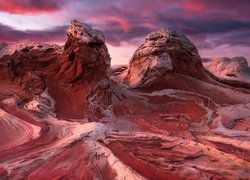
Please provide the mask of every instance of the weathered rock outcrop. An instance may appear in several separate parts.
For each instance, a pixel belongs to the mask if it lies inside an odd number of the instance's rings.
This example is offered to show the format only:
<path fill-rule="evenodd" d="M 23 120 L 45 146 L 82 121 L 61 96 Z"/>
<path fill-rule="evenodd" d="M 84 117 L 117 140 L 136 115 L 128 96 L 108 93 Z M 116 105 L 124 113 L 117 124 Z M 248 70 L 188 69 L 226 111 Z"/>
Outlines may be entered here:
<path fill-rule="evenodd" d="M 230 77 L 231 76 L 237 77 L 237 75 L 243 72 L 248 69 L 248 64 L 247 60 L 243 57 L 236 57 L 229 59 L 231 58 L 226 57 L 222 57 L 222 58 L 215 59 L 207 66 L 208 70 L 209 70 L 214 74 L 221 77 L 226 76 Z"/>
<path fill-rule="evenodd" d="M 85 43 L 91 43 L 95 44 L 97 43 L 104 44 L 105 42 L 105 38 L 102 32 L 96 29 L 92 29 L 91 27 L 86 24 L 80 22 L 76 20 L 74 20 L 71 22 L 71 26 L 67 29 L 67 35 L 71 37 L 73 37 L 79 40 L 80 42 Z"/>
<path fill-rule="evenodd" d="M 182 34 L 170 29 L 162 29 L 151 33 L 147 37 L 144 43 L 138 47 L 129 63 L 128 72 L 127 76 L 126 81 L 130 86 L 135 87 L 149 86 L 154 80 L 162 76 L 167 72 L 173 72 L 186 75 L 200 79 L 204 79 L 204 74 L 201 59 L 196 48 L 190 40 Z"/>
<path fill-rule="evenodd" d="M 128 66 L 122 66 L 110 67 L 110 58 L 101 32 L 77 21 L 73 21 L 67 31 L 68 39 L 63 49 L 57 46 L 43 45 L 30 42 L 9 45 L 0 51 L 3 55 L 0 59 L 0 138 L 0 163 L 0 179 L 133 179 L 139 180 L 148 179 L 248 179 L 250 175 L 250 148 L 249 144 L 250 116 L 250 92 L 246 85 L 238 88 L 224 84 L 203 68 L 196 48 L 185 36 L 172 30 L 165 29 L 149 34 L 144 44 L 138 48 Z M 242 58 L 238 58 L 236 67 L 233 58 L 232 72 L 245 71 L 246 61 Z"/>
<path fill-rule="evenodd" d="M 24 40 L 15 43 L 7 44 L 3 44 L 2 48 L 0 48 L 0 58 L 1 58 L 6 55 L 13 55 L 14 53 L 27 52 L 36 50 L 39 51 L 46 53 L 49 51 L 55 50 L 59 50 L 58 51 L 62 48 L 60 46 L 56 45 L 45 44 L 28 40 Z"/>
<path fill-rule="evenodd" d="M 90 116 L 98 111 L 101 114 L 97 107 L 93 103 L 92 97 L 95 96 L 94 101 L 99 99 L 103 102 L 95 103 L 99 105 L 103 104 L 106 106 L 110 103 L 108 70 L 109 72 L 110 65 L 110 56 L 106 47 L 103 34 L 99 31 L 94 29 L 83 23 L 73 20 L 67 31 L 68 38 L 65 44 L 63 52 L 59 59 L 48 67 L 46 71 L 48 72 L 49 76 L 52 81 L 50 86 L 53 91 L 49 91 L 55 99 L 61 103 L 58 106 L 58 113 L 68 117 L 71 116 L 77 117 Z M 59 91 L 63 93 L 66 98 L 62 99 Z M 99 88 L 101 90 L 98 94 Z"/>
<path fill-rule="evenodd" d="M 33 95 L 42 93 L 46 89 L 46 84 L 44 80 L 46 73 L 46 67 L 56 61 L 61 51 L 61 47 L 54 45 L 43 44 L 31 41 L 26 40 L 15 43 L 9 45 L 0 50 L 0 69 L 1 73 L 0 75 L 0 79 L 11 82 L 18 85 L 29 94 L 32 96 Z"/>
<path fill-rule="evenodd" d="M 231 58 L 225 57 L 214 59 L 209 63 L 205 66 L 211 73 L 218 77 L 222 79 L 227 80 L 239 81 L 245 83 L 250 83 L 250 79 L 249 81 L 250 75 L 250 68 L 248 67 L 248 63 L 246 59 L 244 57 L 240 56 L 241 57 L 235 57 Z"/>
<path fill-rule="evenodd" d="M 26 92 L 30 99 L 32 99 L 34 95 L 38 95 L 44 92 L 47 87 L 49 93 L 58 102 L 55 109 L 58 114 L 67 117 L 80 117 L 95 114 L 97 110 L 101 114 L 95 104 L 107 106 L 110 102 L 110 97 L 108 72 L 110 67 L 110 57 L 105 42 L 103 34 L 99 31 L 94 29 L 83 23 L 73 20 L 71 25 L 67 30 L 68 39 L 63 49 L 59 46 L 43 44 L 27 40 L 11 44 L 0 50 L 0 71 L 1 69 L 0 79 L 6 80 L 18 85 Z M 99 95 L 95 98 L 91 98 L 97 94 Z"/>
<path fill-rule="evenodd" d="M 104 79 L 107 75 L 108 70 L 110 67 L 110 57 L 106 46 L 104 43 L 104 35 L 100 31 L 93 29 L 87 25 L 83 23 L 73 20 L 70 26 L 67 31 L 68 39 L 64 47 L 64 51 L 59 61 L 54 64 L 50 67 L 50 73 L 54 80 L 63 82 L 67 83 L 82 82 L 89 83 L 94 81 L 98 81 Z"/>

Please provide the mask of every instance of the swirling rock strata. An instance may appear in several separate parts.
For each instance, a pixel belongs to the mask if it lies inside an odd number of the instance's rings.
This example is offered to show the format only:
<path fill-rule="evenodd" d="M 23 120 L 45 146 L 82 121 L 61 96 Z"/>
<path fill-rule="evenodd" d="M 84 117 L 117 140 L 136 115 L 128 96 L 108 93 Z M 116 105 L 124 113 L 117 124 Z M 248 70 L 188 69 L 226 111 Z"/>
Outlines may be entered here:
<path fill-rule="evenodd" d="M 0 179 L 132 179 L 247 179 L 250 175 L 250 149 L 249 145 L 250 115 L 250 90 L 244 86 L 237 88 L 233 85 L 224 84 L 219 78 L 210 74 L 203 68 L 197 49 L 185 36 L 172 30 L 164 29 L 149 34 L 144 44 L 138 48 L 128 66 L 122 66 L 110 67 L 110 59 L 102 33 L 79 21 L 73 21 L 67 31 L 68 39 L 64 48 L 56 46 L 49 46 L 43 47 L 36 43 L 23 43 L 9 45 L 0 50 L 0 54 L 4 54 L 0 59 L 0 137 Z M 243 67 L 247 64 L 242 60 L 239 65 Z"/>

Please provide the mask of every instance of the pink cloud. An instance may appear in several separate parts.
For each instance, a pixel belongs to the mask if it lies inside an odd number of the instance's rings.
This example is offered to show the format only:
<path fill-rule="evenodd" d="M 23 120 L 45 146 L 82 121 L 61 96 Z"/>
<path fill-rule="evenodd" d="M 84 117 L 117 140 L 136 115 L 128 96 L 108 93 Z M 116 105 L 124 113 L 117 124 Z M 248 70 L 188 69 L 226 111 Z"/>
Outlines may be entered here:
<path fill-rule="evenodd" d="M 232 46 L 245 47 L 250 46 L 250 10 L 249 12 L 250 1 L 246 0 L 228 1 L 230 0 L 188 0 L 190 1 L 182 0 L 178 1 L 174 0 L 159 0 L 155 1 L 145 0 L 125 0 L 121 1 L 113 0 L 93 0 L 89 1 L 77 0 L 28 0 L 24 1 L 14 0 L 0 0 L 0 10 L 6 12 L 35 16 L 41 13 L 50 15 L 53 11 L 58 13 L 53 19 L 58 18 L 55 22 L 55 28 L 39 31 L 17 31 L 10 27 L 0 26 L 0 40 L 5 41 L 13 41 L 23 39 L 30 39 L 39 41 L 54 42 L 58 42 L 61 44 L 66 40 L 65 29 L 62 25 L 69 24 L 71 20 L 75 18 L 86 23 L 90 24 L 95 28 L 102 30 L 105 34 L 107 43 L 112 49 L 112 53 L 116 51 L 121 52 L 124 47 L 124 42 L 127 42 L 126 48 L 138 46 L 140 41 L 150 32 L 165 27 L 169 27 L 182 32 L 191 38 L 192 40 L 202 52 L 209 50 L 209 52 L 219 46 L 226 47 Z M 120 46 L 121 51 L 117 50 Z M 229 53 L 226 50 L 222 52 Z M 125 57 L 132 56 L 130 54 Z M 122 62 L 126 61 L 123 58 Z M 120 53 L 115 56 L 118 57 Z"/>
<path fill-rule="evenodd" d="M 32 14 L 47 13 L 57 11 L 61 9 L 65 2 L 64 0 L 28 0 L 24 1 L 18 0 L 0 0 L 0 10 L 6 12 L 16 14 Z"/>

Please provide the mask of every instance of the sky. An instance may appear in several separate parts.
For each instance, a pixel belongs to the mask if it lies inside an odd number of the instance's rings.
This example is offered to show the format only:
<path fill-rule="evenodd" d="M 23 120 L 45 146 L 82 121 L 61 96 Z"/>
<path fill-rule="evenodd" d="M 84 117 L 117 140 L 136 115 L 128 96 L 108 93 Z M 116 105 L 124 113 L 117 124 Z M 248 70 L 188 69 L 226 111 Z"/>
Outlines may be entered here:
<path fill-rule="evenodd" d="M 200 54 L 204 58 L 208 58 L 242 56 L 246 57 L 250 64 L 250 0 L 148 0 L 0 0 L 0 42 L 13 42 L 26 39 L 42 42 L 62 44 L 66 41 L 66 29 L 72 19 L 75 19 L 88 24 L 94 28 L 102 30 L 106 38 L 106 42 L 112 59 L 112 64 L 127 64 L 137 47 L 143 42 L 146 35 L 161 28 L 171 28 L 183 33 L 193 42 L 198 49 Z"/>

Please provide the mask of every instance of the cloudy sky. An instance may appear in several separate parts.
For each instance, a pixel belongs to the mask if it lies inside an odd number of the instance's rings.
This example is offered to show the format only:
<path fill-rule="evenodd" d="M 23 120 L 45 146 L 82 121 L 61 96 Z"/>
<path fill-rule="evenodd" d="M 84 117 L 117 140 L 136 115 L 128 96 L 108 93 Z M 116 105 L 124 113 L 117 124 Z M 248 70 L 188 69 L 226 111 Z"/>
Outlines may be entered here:
<path fill-rule="evenodd" d="M 138 45 L 143 42 L 144 37 L 150 32 L 165 27 L 170 27 L 187 35 L 197 47 L 202 57 L 206 58 L 226 56 L 230 57 L 243 55 L 250 61 L 250 0 L 149 0 L 0 0 L 0 41 L 9 42 L 14 42 L 19 40 L 28 39 L 44 42 L 63 44 L 66 39 L 66 28 L 72 19 L 77 19 L 103 31 L 105 35 L 108 48 L 112 58 L 112 64 L 122 64 L 127 63 Z"/>

